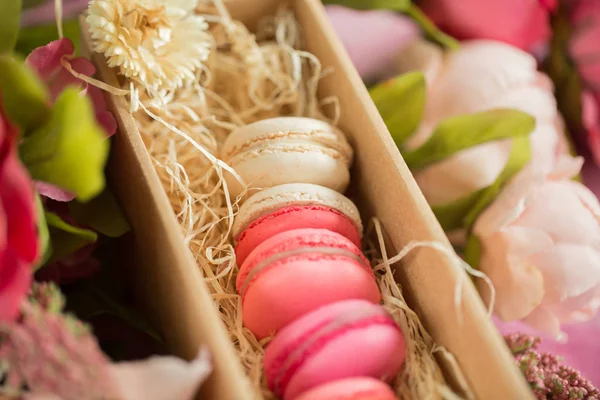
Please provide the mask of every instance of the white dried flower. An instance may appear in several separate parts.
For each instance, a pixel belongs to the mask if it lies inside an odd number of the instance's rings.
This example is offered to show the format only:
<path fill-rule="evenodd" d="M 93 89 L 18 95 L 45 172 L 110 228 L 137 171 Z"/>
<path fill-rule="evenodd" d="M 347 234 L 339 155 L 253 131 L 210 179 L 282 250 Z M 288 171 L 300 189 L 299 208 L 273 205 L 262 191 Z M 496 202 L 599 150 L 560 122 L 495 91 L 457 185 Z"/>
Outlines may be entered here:
<path fill-rule="evenodd" d="M 184 82 L 195 79 L 195 72 L 208 58 L 213 41 L 206 22 L 202 17 L 193 14 L 199 0 L 92 0 L 89 6 L 87 20 L 91 34 L 94 51 L 104 54 L 110 67 L 118 67 L 121 74 L 140 83 L 145 87 L 158 90 L 179 88 Z"/>

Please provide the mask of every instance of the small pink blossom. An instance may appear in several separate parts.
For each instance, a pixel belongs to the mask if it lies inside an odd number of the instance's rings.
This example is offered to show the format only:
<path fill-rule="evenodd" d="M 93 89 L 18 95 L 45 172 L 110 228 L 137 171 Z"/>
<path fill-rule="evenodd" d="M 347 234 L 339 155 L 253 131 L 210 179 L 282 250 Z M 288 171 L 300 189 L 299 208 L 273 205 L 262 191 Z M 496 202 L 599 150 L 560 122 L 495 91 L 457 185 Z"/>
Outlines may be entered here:
<path fill-rule="evenodd" d="M 30 302 L 23 304 L 21 318 L 9 323 L 0 323 L 0 332 L 3 336 L 0 346 L 0 359 L 8 363 L 8 373 L 4 381 L 4 389 L 21 390 L 24 384 L 27 389 L 24 398 L 31 400 L 91 400 L 95 399 L 138 400 L 152 399 L 157 400 L 191 400 L 199 387 L 211 372 L 212 368 L 208 353 L 201 350 L 195 359 L 189 362 L 170 356 L 156 356 L 142 361 L 111 363 L 99 348 L 97 341 L 87 326 L 73 317 L 61 313 L 62 296 L 56 286 L 49 284 L 39 284 L 34 287 Z"/>
<path fill-rule="evenodd" d="M 26 63 L 36 71 L 42 80 L 48 84 L 52 100 L 54 101 L 67 86 L 72 85 L 80 86 L 89 97 L 93 104 L 96 111 L 96 118 L 100 125 L 104 128 L 107 135 L 110 136 L 116 132 L 116 121 L 113 115 L 109 112 L 101 90 L 95 86 L 89 85 L 73 75 L 61 64 L 61 60 L 68 60 L 75 72 L 91 77 L 97 72 L 94 66 L 88 59 L 81 57 L 74 57 L 74 46 L 70 39 L 64 38 L 49 43 L 32 51 L 26 59 Z"/>

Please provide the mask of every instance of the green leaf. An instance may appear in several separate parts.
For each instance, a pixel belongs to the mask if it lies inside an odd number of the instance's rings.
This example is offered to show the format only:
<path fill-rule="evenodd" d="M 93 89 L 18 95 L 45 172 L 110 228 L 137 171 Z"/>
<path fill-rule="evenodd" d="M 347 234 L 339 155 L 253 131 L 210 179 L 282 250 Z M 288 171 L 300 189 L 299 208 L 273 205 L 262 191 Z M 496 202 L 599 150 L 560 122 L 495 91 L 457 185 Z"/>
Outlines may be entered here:
<path fill-rule="evenodd" d="M 50 263 L 57 261 L 71 254 L 89 244 L 96 242 L 98 235 L 92 230 L 75 227 L 62 219 L 56 214 L 47 211 L 46 215 L 46 219 L 49 229 L 51 239 L 52 237 L 53 248 L 52 255 L 48 261 Z"/>
<path fill-rule="evenodd" d="M 20 148 L 22 160 L 29 169 L 31 175 L 35 179 L 50 183 L 75 193 L 79 201 L 87 201 L 99 194 L 105 187 L 104 169 L 109 150 L 109 143 L 102 128 L 97 123 L 90 100 L 81 94 L 79 90 L 74 88 L 66 88 L 56 101 L 51 118 L 48 123 L 28 137 L 22 144 Z"/>
<path fill-rule="evenodd" d="M 408 9 L 411 4 L 411 0 L 371 0 L 367 1 L 363 0 L 324 0 L 324 4 L 334 4 L 341 5 L 346 7 L 364 10 L 381 9 L 385 9 L 395 11 L 404 11 Z"/>
<path fill-rule="evenodd" d="M 0 3 L 0 14 L 2 17 L 2 23 L 0 23 L 0 54 L 11 52 L 14 48 L 19 30 L 21 17 L 21 0 L 2 0 Z"/>
<path fill-rule="evenodd" d="M 463 227 L 465 217 L 477 203 L 479 199 L 485 190 L 485 187 L 451 203 L 440 205 L 432 206 L 432 209 L 442 227 L 445 231 L 449 231 Z"/>
<path fill-rule="evenodd" d="M 47 262 L 50 257 L 52 253 L 52 248 L 50 240 L 50 235 L 48 225 L 46 220 L 44 208 L 40 196 L 36 192 L 35 197 L 36 207 L 36 211 L 38 222 L 37 224 L 38 228 L 38 233 L 40 245 L 42 256 L 37 265 L 35 266 L 34 271 L 38 270 L 40 268 Z"/>
<path fill-rule="evenodd" d="M 46 121 L 50 114 L 50 99 L 46 86 L 31 69 L 20 60 L 12 56 L 6 55 L 0 55 L 0 83 L 2 102 L 5 110 L 10 119 L 21 127 L 25 132 L 39 127 Z"/>
<path fill-rule="evenodd" d="M 58 31 L 55 23 L 44 25 L 39 25 L 21 28 L 16 42 L 15 51 L 24 56 L 26 56 L 32 52 L 36 48 L 46 45 L 50 42 L 56 40 L 58 37 Z M 78 19 L 63 21 L 63 34 L 73 42 L 75 49 L 75 54 L 78 54 L 80 36 Z"/>
<path fill-rule="evenodd" d="M 413 134 L 418 127 L 421 120 L 425 106 L 426 98 L 426 83 L 423 71 L 414 71 L 402 75 L 382 83 L 371 89 L 370 92 L 372 98 L 388 128 L 389 131 L 397 146 L 401 147 L 404 141 Z"/>
<path fill-rule="evenodd" d="M 112 191 L 106 188 L 101 194 L 90 201 L 84 204 L 74 201 L 69 203 L 70 215 L 79 223 L 89 227 L 100 233 L 113 238 L 119 237 L 129 231 L 130 227 Z"/>
<path fill-rule="evenodd" d="M 503 170 L 493 184 L 486 188 L 479 198 L 476 204 L 465 218 L 465 227 L 470 230 L 478 216 L 497 198 L 505 184 L 521 170 L 531 159 L 531 144 L 528 136 L 519 136 L 514 139 L 508 161 Z"/>
<path fill-rule="evenodd" d="M 492 141 L 528 135 L 535 129 L 535 119 L 530 115 L 520 111 L 508 109 L 497 109 L 474 114 L 451 117 L 441 122 L 427 141 L 420 147 L 412 151 L 403 153 L 403 157 L 410 168 L 414 170 L 418 170 L 436 162 L 443 160 L 456 153 L 474 146 Z"/>

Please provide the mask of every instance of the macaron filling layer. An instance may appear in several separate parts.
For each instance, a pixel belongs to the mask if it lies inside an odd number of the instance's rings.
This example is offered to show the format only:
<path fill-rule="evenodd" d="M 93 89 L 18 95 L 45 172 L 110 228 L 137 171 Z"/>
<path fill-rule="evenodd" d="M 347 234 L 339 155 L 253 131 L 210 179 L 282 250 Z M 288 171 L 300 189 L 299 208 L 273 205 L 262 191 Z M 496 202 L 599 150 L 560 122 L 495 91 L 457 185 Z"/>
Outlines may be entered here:
<path fill-rule="evenodd" d="M 318 325 L 313 329 L 306 332 L 299 339 L 299 340 L 288 347 L 289 351 L 283 352 L 275 359 L 270 367 L 271 371 L 278 371 L 274 374 L 274 378 L 269 382 L 269 388 L 279 397 L 283 396 L 289 382 L 304 362 L 330 342 L 330 340 L 350 330 L 376 325 L 381 325 L 392 326 L 399 329 L 396 323 L 387 313 L 383 308 L 378 307 L 367 310 L 344 313 L 322 324 Z"/>
<path fill-rule="evenodd" d="M 256 264 L 245 277 L 240 290 L 239 290 L 242 297 L 242 304 L 248 287 L 251 283 L 258 275 L 260 273 L 269 267 L 275 265 L 278 261 L 297 256 L 313 254 L 318 255 L 320 259 L 323 256 L 329 256 L 335 258 L 348 258 L 353 260 L 362 265 L 373 275 L 373 273 L 365 258 L 347 249 L 341 248 L 318 246 L 312 247 L 303 247 L 289 250 L 276 254 L 265 259 Z"/>
<path fill-rule="evenodd" d="M 287 142 L 292 142 L 297 145 L 308 144 L 314 144 L 327 149 L 333 150 L 343 157 L 350 163 L 353 152 L 351 148 L 345 140 L 340 140 L 340 136 L 333 132 L 329 132 L 320 130 L 304 131 L 282 131 L 270 132 L 255 136 L 243 143 L 228 150 L 224 156 L 228 159 L 233 159 L 243 154 L 248 154 L 254 152 L 258 149 L 268 147 L 278 143 Z"/>

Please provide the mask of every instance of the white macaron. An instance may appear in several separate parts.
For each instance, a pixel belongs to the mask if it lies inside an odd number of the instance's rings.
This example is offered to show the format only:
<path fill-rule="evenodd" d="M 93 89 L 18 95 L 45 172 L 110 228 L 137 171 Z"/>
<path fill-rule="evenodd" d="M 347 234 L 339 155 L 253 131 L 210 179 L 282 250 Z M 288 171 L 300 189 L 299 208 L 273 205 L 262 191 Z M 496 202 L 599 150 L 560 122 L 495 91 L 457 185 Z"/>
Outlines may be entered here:
<path fill-rule="evenodd" d="M 287 183 L 311 183 L 330 188 L 341 193 L 345 191 L 349 183 L 350 177 L 349 169 L 353 159 L 353 151 L 343 133 L 332 125 L 316 119 L 300 117 L 279 117 L 260 121 L 238 128 L 229 135 L 222 149 L 222 159 L 238 173 L 251 188 L 263 189 Z M 226 178 L 230 194 L 234 197 L 240 194 L 243 188 L 231 175 L 227 174 Z"/>

